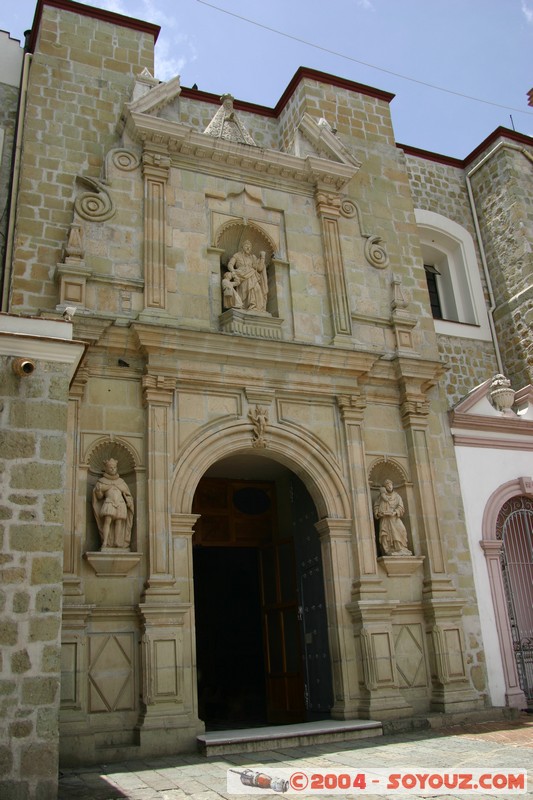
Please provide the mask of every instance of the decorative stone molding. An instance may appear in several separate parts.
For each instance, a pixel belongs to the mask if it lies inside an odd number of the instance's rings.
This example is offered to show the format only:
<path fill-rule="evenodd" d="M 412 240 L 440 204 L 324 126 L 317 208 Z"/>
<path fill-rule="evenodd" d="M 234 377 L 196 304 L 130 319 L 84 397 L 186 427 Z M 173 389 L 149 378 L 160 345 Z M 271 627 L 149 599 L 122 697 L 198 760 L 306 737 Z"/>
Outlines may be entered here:
<path fill-rule="evenodd" d="M 89 186 L 93 191 L 88 191 L 84 192 L 77 197 L 74 203 L 76 213 L 83 219 L 90 222 L 103 222 L 109 220 L 115 215 L 116 211 L 112 198 L 109 192 L 107 181 L 103 181 L 85 176 L 78 176 L 77 180 Z"/>
<path fill-rule="evenodd" d="M 84 556 L 98 577 L 126 577 L 129 572 L 140 563 L 142 557 L 142 553 L 138 553 L 113 549 L 108 550 L 94 551 L 87 551 Z"/>
<path fill-rule="evenodd" d="M 389 577 L 408 577 L 415 573 L 422 565 L 425 559 L 424 555 L 420 557 L 414 556 L 399 555 L 397 556 L 382 556 L 377 559 L 378 563 L 384 568 Z"/>
<path fill-rule="evenodd" d="M 282 340 L 282 328 L 284 320 L 279 318 L 273 317 L 266 312 L 248 312 L 240 309 L 229 308 L 219 316 L 220 330 L 226 333 L 236 334 L 260 338 L 278 340 Z"/>
<path fill-rule="evenodd" d="M 256 404 L 255 409 L 248 410 L 248 416 L 252 423 L 253 428 L 252 441 L 253 448 L 265 448 L 267 445 L 265 438 L 266 429 L 269 421 L 268 412 L 266 408 Z"/>

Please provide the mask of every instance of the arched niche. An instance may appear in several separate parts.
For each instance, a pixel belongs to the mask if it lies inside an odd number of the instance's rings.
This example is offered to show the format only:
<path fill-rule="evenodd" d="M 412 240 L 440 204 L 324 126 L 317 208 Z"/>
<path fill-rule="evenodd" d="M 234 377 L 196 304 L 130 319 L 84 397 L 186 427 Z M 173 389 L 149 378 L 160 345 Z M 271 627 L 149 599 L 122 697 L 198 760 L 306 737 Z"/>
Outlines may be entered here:
<path fill-rule="evenodd" d="M 395 489 L 402 499 L 405 510 L 405 514 L 402 520 L 406 528 L 411 549 L 413 544 L 413 534 L 409 511 L 410 482 L 406 473 L 402 466 L 394 459 L 382 457 L 374 461 L 371 465 L 369 471 L 369 487 L 371 498 L 372 514 L 374 508 L 374 504 L 378 498 L 380 489 L 387 479 L 391 480 Z M 379 543 L 379 521 L 374 516 L 374 528 L 378 553 L 380 552 Z"/>
<path fill-rule="evenodd" d="M 86 523 L 85 550 L 96 551 L 100 549 L 101 541 L 92 506 L 92 496 L 94 487 L 102 473 L 104 466 L 104 462 L 111 458 L 117 460 L 117 469 L 120 476 L 126 483 L 134 499 L 135 509 L 133 524 L 131 549 L 136 550 L 138 509 L 137 498 L 137 472 L 140 465 L 138 453 L 126 442 L 119 438 L 109 437 L 103 437 L 91 445 L 86 454 L 84 459 L 87 472 L 86 489 Z"/>

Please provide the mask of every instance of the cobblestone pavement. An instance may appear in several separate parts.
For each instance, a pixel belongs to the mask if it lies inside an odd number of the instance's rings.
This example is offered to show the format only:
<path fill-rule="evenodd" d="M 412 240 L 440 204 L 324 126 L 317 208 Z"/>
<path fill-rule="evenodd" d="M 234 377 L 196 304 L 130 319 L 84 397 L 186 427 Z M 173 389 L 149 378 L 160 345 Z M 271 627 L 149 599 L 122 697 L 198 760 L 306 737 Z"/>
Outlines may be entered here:
<path fill-rule="evenodd" d="M 242 800 L 255 796 L 227 794 L 226 771 L 231 768 L 261 770 L 272 775 L 277 768 L 308 771 L 318 768 L 361 770 L 413 768 L 459 770 L 466 773 L 470 769 L 524 768 L 528 770 L 527 794 L 461 794 L 460 799 L 474 798 L 482 800 L 489 797 L 510 798 L 533 798 L 533 716 L 524 714 L 519 720 L 465 724 L 445 729 L 413 732 L 343 743 L 310 746 L 258 753 L 208 757 L 192 754 L 156 758 L 62 771 L 58 800 L 157 800 L 216 800 L 221 797 Z M 369 800 L 378 796 L 353 790 L 346 793 L 351 797 L 360 794 Z M 406 796 L 412 800 L 430 795 L 412 793 Z M 451 800 L 459 795 L 439 795 Z M 379 797 L 402 797 L 391 794 Z M 328 795 L 307 795 L 316 798 Z M 288 800 L 296 795 L 288 794 Z"/>

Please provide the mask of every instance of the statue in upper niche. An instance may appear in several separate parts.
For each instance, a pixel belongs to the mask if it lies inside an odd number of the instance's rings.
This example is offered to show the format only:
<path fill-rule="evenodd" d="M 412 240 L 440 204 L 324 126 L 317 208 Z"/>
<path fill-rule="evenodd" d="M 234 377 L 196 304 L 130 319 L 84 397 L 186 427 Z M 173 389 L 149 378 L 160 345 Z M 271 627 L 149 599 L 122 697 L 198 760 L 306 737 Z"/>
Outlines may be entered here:
<path fill-rule="evenodd" d="M 246 240 L 243 244 L 242 249 L 234 254 L 230 259 L 227 266 L 227 270 L 222 280 L 222 284 L 225 308 L 240 308 L 251 311 L 266 312 L 266 308 L 268 292 L 268 286 L 265 256 L 265 251 L 261 251 L 258 257 L 253 254 L 251 240 Z"/>
<path fill-rule="evenodd" d="M 374 505 L 374 515 L 379 521 L 379 543 L 384 556 L 413 555 L 408 548 L 407 531 L 401 519 L 405 512 L 404 506 L 401 496 L 395 491 L 391 479 L 386 479 L 380 489 L 380 493 Z"/>

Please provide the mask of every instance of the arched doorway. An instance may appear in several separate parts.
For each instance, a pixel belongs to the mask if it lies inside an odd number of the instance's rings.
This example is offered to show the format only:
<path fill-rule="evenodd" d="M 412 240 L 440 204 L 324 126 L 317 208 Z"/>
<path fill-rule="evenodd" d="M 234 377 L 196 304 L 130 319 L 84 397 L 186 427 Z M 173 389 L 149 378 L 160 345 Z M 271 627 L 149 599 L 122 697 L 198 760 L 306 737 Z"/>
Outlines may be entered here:
<path fill-rule="evenodd" d="M 521 495 L 512 498 L 504 503 L 498 515 L 496 527 L 496 536 L 502 543 L 500 560 L 514 653 L 520 685 L 527 701 L 528 707 L 533 708 L 533 498 Z"/>
<path fill-rule="evenodd" d="M 193 501 L 193 512 L 199 515 L 193 538 L 193 562 L 199 715 L 208 728 L 244 726 L 301 721 L 328 717 L 333 703 L 331 673 L 320 541 L 315 527 L 318 517 L 314 503 L 301 480 L 288 468 L 271 459 L 242 455 L 222 459 L 208 469 L 198 484 Z"/>

